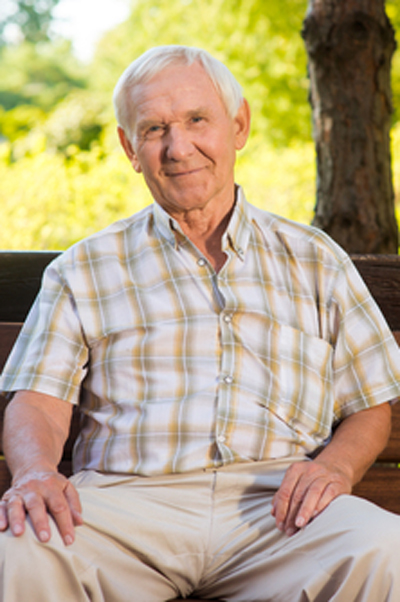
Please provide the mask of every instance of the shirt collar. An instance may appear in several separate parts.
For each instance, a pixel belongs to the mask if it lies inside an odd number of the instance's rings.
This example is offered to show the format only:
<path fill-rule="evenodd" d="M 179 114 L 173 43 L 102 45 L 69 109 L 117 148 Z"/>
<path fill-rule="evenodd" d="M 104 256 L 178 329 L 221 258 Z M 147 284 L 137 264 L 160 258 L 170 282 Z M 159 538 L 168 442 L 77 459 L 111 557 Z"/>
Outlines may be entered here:
<path fill-rule="evenodd" d="M 243 261 L 247 248 L 251 230 L 251 219 L 249 215 L 249 207 L 242 188 L 236 184 L 235 191 L 235 206 L 228 227 L 223 236 L 222 241 L 222 250 L 232 249 Z M 156 227 L 162 237 L 167 240 L 170 244 L 177 248 L 186 238 L 178 222 L 174 219 L 156 202 L 153 203 L 153 211 Z"/>
<path fill-rule="evenodd" d="M 243 260 L 248 247 L 251 229 L 251 219 L 249 215 L 249 206 L 247 202 L 242 188 L 237 185 L 235 191 L 236 195 L 235 206 L 228 227 L 223 236 L 222 241 L 222 250 L 226 251 L 229 247 L 234 251 L 241 260 Z"/>
<path fill-rule="evenodd" d="M 161 236 L 169 242 L 173 246 L 178 247 L 179 241 L 176 235 L 178 231 L 182 236 L 183 234 L 177 221 L 172 218 L 157 202 L 153 202 L 153 213 L 156 227 Z"/>

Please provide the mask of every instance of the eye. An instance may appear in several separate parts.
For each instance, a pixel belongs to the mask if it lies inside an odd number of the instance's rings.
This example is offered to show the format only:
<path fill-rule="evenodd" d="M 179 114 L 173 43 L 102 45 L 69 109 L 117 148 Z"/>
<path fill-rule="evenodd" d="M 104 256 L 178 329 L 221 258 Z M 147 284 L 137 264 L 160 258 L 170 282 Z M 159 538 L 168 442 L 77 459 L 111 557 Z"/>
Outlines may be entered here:
<path fill-rule="evenodd" d="M 144 138 L 147 139 L 154 139 L 159 137 L 163 135 L 164 130 L 164 126 L 161 124 L 152 124 L 147 127 L 144 132 Z"/>
<path fill-rule="evenodd" d="M 198 123 L 202 121 L 203 121 L 203 117 L 201 116 L 193 116 L 191 119 L 192 123 Z"/>

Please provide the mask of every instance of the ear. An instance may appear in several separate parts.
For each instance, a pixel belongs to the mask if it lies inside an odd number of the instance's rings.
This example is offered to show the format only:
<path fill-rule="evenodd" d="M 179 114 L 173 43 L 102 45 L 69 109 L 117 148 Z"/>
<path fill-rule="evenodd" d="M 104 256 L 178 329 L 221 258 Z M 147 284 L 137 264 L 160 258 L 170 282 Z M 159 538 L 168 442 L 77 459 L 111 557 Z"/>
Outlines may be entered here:
<path fill-rule="evenodd" d="M 235 134 L 235 147 L 237 151 L 243 148 L 248 138 L 250 130 L 251 116 L 250 108 L 248 103 L 246 99 L 244 99 L 240 107 L 234 120 Z"/>
<path fill-rule="evenodd" d="M 131 142 L 126 135 L 124 130 L 119 126 L 118 126 L 117 130 L 120 142 L 128 158 L 134 169 L 137 173 L 141 173 L 142 170 L 137 156 L 135 151 Z"/>

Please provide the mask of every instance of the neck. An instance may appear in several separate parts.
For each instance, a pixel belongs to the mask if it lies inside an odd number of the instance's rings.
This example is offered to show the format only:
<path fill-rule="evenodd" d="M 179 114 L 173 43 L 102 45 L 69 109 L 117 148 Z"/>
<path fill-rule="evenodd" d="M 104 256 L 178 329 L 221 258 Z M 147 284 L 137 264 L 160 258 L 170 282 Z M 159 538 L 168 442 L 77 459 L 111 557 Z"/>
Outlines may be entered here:
<path fill-rule="evenodd" d="M 209 218 L 200 211 L 192 211 L 185 214 L 181 214 L 176 218 L 184 233 L 199 250 L 209 261 L 217 272 L 221 269 L 226 260 L 226 256 L 222 249 L 222 237 L 228 225 L 233 209 L 232 207 L 229 212 L 222 216 Z"/>

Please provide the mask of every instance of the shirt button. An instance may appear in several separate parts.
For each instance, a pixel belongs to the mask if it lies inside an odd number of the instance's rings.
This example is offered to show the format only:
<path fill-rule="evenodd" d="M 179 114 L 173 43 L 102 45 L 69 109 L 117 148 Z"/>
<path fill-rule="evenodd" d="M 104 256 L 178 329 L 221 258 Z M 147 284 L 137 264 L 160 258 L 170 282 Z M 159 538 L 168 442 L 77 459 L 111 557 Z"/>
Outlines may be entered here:
<path fill-rule="evenodd" d="M 226 441 L 226 437 L 223 435 L 219 435 L 217 438 L 218 442 L 220 443 L 224 443 Z"/>
<path fill-rule="evenodd" d="M 224 382 L 227 384 L 232 384 L 233 382 L 233 377 L 230 375 L 228 375 L 224 377 Z"/>
<path fill-rule="evenodd" d="M 203 267 L 206 265 L 206 260 L 203 258 L 199 258 L 197 262 L 198 266 Z"/>
<path fill-rule="evenodd" d="M 230 314 L 225 314 L 223 318 L 223 319 L 226 323 L 230 323 L 232 320 L 232 315 Z"/>

